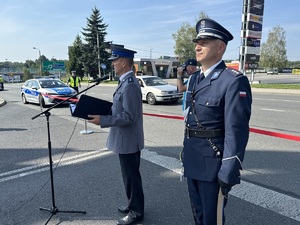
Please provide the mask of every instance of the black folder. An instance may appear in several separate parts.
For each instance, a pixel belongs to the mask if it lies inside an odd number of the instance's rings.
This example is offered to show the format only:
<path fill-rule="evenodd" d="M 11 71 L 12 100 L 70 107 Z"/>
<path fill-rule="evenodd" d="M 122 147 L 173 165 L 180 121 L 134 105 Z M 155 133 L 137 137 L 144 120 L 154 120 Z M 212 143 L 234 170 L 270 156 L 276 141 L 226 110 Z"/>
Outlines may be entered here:
<path fill-rule="evenodd" d="M 111 102 L 97 98 L 86 95 L 82 95 L 79 100 L 77 104 L 70 104 L 71 115 L 75 117 L 77 117 L 85 119 L 92 119 L 87 116 L 89 115 L 108 115 L 110 112 L 112 104 L 112 102 Z"/>

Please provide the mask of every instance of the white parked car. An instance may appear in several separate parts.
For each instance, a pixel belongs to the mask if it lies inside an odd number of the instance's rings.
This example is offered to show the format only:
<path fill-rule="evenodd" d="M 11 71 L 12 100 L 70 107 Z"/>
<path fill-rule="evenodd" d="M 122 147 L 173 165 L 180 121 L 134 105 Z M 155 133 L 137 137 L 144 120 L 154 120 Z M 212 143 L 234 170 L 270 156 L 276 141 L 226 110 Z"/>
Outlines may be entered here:
<path fill-rule="evenodd" d="M 168 83 L 159 77 L 155 76 L 137 76 L 137 78 L 141 86 L 142 94 L 142 100 L 149 102 L 147 103 L 153 105 L 159 102 L 164 102 L 168 101 L 175 102 L 182 98 L 183 94 L 177 90 L 177 87 L 173 85 L 168 84 Z"/>
<path fill-rule="evenodd" d="M 278 74 L 278 71 L 276 70 L 268 70 L 267 73 L 267 75 L 273 75 Z"/>

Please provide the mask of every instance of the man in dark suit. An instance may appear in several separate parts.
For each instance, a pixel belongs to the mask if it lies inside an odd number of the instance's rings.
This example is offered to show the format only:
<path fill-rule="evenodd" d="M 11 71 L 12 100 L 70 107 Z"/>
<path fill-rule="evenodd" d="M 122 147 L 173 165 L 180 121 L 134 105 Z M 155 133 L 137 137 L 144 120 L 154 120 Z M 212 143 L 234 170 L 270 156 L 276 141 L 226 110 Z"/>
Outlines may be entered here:
<path fill-rule="evenodd" d="M 219 189 L 224 196 L 222 200 L 225 208 L 228 196 L 228 193 L 234 185 L 240 183 L 240 170 L 249 136 L 249 123 L 251 112 L 252 96 L 248 78 L 238 71 L 233 69 L 227 68 L 222 58 L 227 46 L 228 41 L 233 39 L 231 33 L 218 23 L 210 19 L 201 19 L 196 25 L 197 37 L 192 41 L 196 44 L 195 48 L 197 61 L 201 64 L 201 73 L 197 76 L 192 76 L 188 86 L 186 101 L 185 122 L 186 126 L 185 130 L 184 145 L 182 155 L 184 170 L 184 175 L 187 179 L 188 188 L 194 219 L 196 225 L 217 225 L 217 214 Z M 225 218 L 222 214 L 223 220 L 223 225 L 225 222 Z"/>
<path fill-rule="evenodd" d="M 144 147 L 143 115 L 142 106 L 142 96 L 140 86 L 132 70 L 133 65 L 134 51 L 127 49 L 120 45 L 112 45 L 112 55 L 108 60 L 112 60 L 112 64 L 117 75 L 119 75 L 119 84 L 114 93 L 111 115 L 88 115 L 92 118 L 89 122 L 99 125 L 103 128 L 110 127 L 109 136 L 107 142 L 107 148 L 118 154 L 127 198 L 128 198 L 128 205 L 124 207 L 119 207 L 118 210 L 122 213 L 126 213 L 126 216 L 117 221 L 117 224 L 129 225 L 130 224 L 135 224 L 143 220 L 144 214 L 144 197 L 141 176 L 139 172 L 141 151 Z"/>

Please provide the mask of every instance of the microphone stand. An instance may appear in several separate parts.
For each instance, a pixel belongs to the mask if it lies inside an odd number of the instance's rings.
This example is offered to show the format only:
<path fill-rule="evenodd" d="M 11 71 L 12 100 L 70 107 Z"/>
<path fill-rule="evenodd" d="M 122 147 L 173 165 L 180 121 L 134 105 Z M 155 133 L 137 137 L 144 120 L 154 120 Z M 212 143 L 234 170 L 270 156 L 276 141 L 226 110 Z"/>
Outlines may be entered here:
<path fill-rule="evenodd" d="M 90 134 L 94 132 L 91 130 L 87 130 L 87 120 L 85 119 L 84 121 L 85 125 L 85 129 L 81 131 L 80 130 L 80 134 Z M 87 89 L 84 94 L 86 95 L 87 93 Z M 89 88 L 89 84 L 88 82 L 88 86 Z"/>
<path fill-rule="evenodd" d="M 77 96 L 85 91 L 86 91 L 94 87 L 99 84 L 102 80 L 99 79 L 95 84 L 75 94 L 56 104 L 36 115 L 31 118 L 33 120 L 42 115 L 46 116 L 47 125 L 48 143 L 49 161 L 50 173 L 51 191 L 52 203 L 52 207 L 50 208 L 46 208 L 40 207 L 40 210 L 49 211 L 50 215 L 48 219 L 45 224 L 46 225 L 51 220 L 52 216 L 58 213 L 79 213 L 86 214 L 86 211 L 71 211 L 59 210 L 55 203 L 54 181 L 53 176 L 53 168 L 52 153 L 51 144 L 50 131 L 49 118 L 51 114 L 50 111 L 51 110 L 56 107 L 66 102 L 72 98 Z"/>

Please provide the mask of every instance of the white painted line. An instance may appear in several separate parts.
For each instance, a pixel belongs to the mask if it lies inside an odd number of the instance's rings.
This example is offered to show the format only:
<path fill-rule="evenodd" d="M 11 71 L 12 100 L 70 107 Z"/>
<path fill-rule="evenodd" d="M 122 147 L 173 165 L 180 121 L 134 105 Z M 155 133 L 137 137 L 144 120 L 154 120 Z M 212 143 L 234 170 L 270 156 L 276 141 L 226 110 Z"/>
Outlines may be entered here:
<path fill-rule="evenodd" d="M 268 111 L 281 112 L 285 112 L 286 110 L 270 109 L 266 108 L 261 108 L 261 110 Z"/>
<path fill-rule="evenodd" d="M 295 198 L 261 187 L 257 185 L 252 184 L 248 182 L 242 181 L 240 185 L 234 186 L 230 194 L 241 199 L 277 213 L 295 220 L 300 221 L 300 199 Z M 156 152 L 152 152 L 146 149 L 142 150 L 142 158 L 143 158 L 167 169 L 171 170 L 176 173 L 180 175 L 181 168 L 181 164 L 179 160 L 170 157 L 158 155 Z"/>
<path fill-rule="evenodd" d="M 240 185 L 234 186 L 230 194 L 243 200 L 259 206 L 295 220 L 300 221 L 300 199 L 294 198 L 287 195 L 283 194 L 252 184 L 248 182 L 242 181 Z M 170 170 L 179 175 L 181 171 L 181 163 L 178 159 L 171 157 L 159 155 L 156 152 L 145 149 L 142 152 L 142 158 L 155 164 Z M 0 183 L 10 180 L 19 178 L 48 170 L 50 168 L 45 166 L 48 164 L 40 164 L 38 165 L 29 167 L 0 174 L 0 176 L 7 176 L 1 179 L 0 178 Z M 61 160 L 60 166 L 65 166 L 100 157 L 111 154 L 114 154 L 110 151 L 104 151 L 107 149 L 103 149 L 98 151 L 94 151 L 70 157 Z"/>
<path fill-rule="evenodd" d="M 300 199 L 294 198 L 259 186 L 248 182 L 242 181 L 240 185 L 234 186 L 230 194 L 243 200 L 247 201 L 264 208 L 275 212 L 298 221 L 300 221 Z"/>
<path fill-rule="evenodd" d="M 7 176 L 5 177 L 0 179 L 0 183 L 3 182 L 19 178 L 33 174 L 46 171 L 49 170 L 49 164 L 40 164 L 35 166 L 25 167 L 21 169 L 15 170 L 0 174 L 0 177 Z M 62 159 L 59 165 L 59 167 L 73 164 L 77 163 L 96 158 L 106 155 L 111 154 L 113 153 L 110 151 L 104 151 L 107 149 L 102 149 L 98 151 L 94 151 L 74 156 Z M 53 169 L 55 169 L 56 165 L 59 162 L 59 161 L 53 162 Z M 16 174 L 17 175 L 12 175 L 12 174 Z"/>

